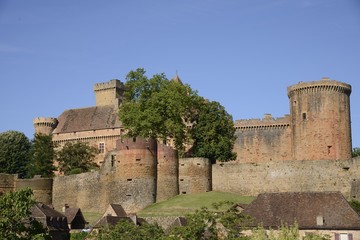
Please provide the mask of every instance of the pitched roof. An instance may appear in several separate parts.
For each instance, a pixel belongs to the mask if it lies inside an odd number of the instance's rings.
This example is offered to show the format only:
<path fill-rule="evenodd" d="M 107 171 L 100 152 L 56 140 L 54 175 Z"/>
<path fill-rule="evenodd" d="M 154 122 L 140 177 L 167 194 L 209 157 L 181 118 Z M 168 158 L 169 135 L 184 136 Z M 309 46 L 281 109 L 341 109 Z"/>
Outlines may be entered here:
<path fill-rule="evenodd" d="M 121 125 L 117 114 L 117 110 L 114 106 L 108 105 L 110 106 L 99 106 L 84 108 L 65 110 L 58 118 L 58 124 L 53 133 L 62 133 L 83 131 L 104 129 L 111 128 L 119 128 Z"/>
<path fill-rule="evenodd" d="M 121 205 L 117 204 L 110 204 L 109 207 L 111 207 L 115 213 L 117 215 L 115 216 L 122 217 L 126 217 L 127 215 L 125 211 Z"/>
<path fill-rule="evenodd" d="M 175 82 L 177 82 L 181 84 L 182 86 L 183 84 L 179 76 L 176 74 L 171 80 Z"/>
<path fill-rule="evenodd" d="M 95 228 L 99 228 L 110 225 L 112 226 L 116 225 L 119 221 L 124 220 L 122 221 L 127 221 L 132 222 L 132 221 L 129 217 L 125 217 L 109 216 L 104 216 L 92 227 Z"/>
<path fill-rule="evenodd" d="M 244 209 L 243 213 L 253 217 L 256 225 L 262 224 L 266 228 L 275 228 L 284 224 L 292 225 L 296 221 L 300 229 L 360 229 L 360 217 L 352 208 L 340 192 L 289 192 L 287 193 L 265 193 L 261 194 L 250 204 Z"/>
<path fill-rule="evenodd" d="M 45 204 L 41 203 L 35 203 L 32 209 L 31 208 L 32 216 L 32 217 L 36 218 L 47 217 L 57 217 L 66 218 L 66 216 L 61 213 L 50 207 Z"/>
<path fill-rule="evenodd" d="M 68 223 L 71 224 L 75 218 L 76 216 L 80 216 L 84 222 L 86 222 L 80 209 L 81 208 L 66 208 L 65 211 L 65 215 L 67 218 Z"/>

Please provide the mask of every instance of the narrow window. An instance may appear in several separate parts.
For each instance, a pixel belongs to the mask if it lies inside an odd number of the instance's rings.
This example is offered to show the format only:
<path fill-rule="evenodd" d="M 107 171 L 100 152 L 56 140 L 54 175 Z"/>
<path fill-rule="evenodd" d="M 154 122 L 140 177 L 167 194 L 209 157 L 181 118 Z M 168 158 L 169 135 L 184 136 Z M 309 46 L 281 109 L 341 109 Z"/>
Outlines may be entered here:
<path fill-rule="evenodd" d="M 115 160 L 115 155 L 111 155 L 111 167 L 114 167 L 116 159 Z"/>
<path fill-rule="evenodd" d="M 184 181 L 184 179 L 180 179 L 180 181 Z"/>
<path fill-rule="evenodd" d="M 132 181 L 132 179 L 127 179 L 128 182 Z"/>
<path fill-rule="evenodd" d="M 305 120 L 306 120 L 306 117 L 307 119 L 306 113 L 302 113 L 302 119 Z"/>
<path fill-rule="evenodd" d="M 133 140 L 133 142 L 136 142 L 136 137 L 134 137 Z"/>
<path fill-rule="evenodd" d="M 183 190 L 182 194 L 186 194 L 185 190 L 184 192 Z"/>
<path fill-rule="evenodd" d="M 328 154 L 332 153 L 331 152 L 331 150 L 332 146 L 327 146 L 328 150 Z"/>
<path fill-rule="evenodd" d="M 136 158 L 136 161 L 140 161 L 142 159 L 140 158 Z"/>
<path fill-rule="evenodd" d="M 105 143 L 101 142 L 102 143 L 99 143 L 98 147 L 99 153 L 104 153 L 105 151 Z"/>

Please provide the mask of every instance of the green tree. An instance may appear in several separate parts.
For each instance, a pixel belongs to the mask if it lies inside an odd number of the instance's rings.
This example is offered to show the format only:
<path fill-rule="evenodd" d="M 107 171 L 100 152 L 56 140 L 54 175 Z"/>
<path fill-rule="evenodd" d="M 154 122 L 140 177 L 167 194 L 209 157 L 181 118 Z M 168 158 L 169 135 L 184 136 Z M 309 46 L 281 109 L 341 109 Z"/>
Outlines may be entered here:
<path fill-rule="evenodd" d="M 29 161 L 29 157 L 30 143 L 29 139 L 23 133 L 16 131 L 8 131 L 0 133 L 0 172 L 4 173 L 13 174 L 18 174 L 21 176 L 25 176 L 27 172 L 27 165 Z"/>
<path fill-rule="evenodd" d="M 181 152 L 184 148 L 184 143 L 188 142 L 188 132 L 186 129 L 186 124 L 184 117 L 189 116 L 192 109 L 192 99 L 197 96 L 195 92 L 193 92 L 189 86 L 180 84 L 174 81 L 169 81 L 164 74 L 158 74 L 149 79 L 145 76 L 145 72 L 142 68 L 135 71 L 131 71 L 127 76 L 125 85 L 126 89 L 125 94 L 125 99 L 119 110 L 119 115 L 120 119 L 127 130 L 130 137 L 139 136 L 147 138 L 149 137 L 166 141 L 171 137 L 173 140 L 177 149 Z"/>
<path fill-rule="evenodd" d="M 353 148 L 352 153 L 352 157 L 356 157 L 360 156 L 360 148 Z"/>
<path fill-rule="evenodd" d="M 74 142 L 67 142 L 57 153 L 56 159 L 57 159 L 59 166 L 59 170 L 66 175 L 75 174 L 80 173 L 87 172 L 98 167 L 94 161 L 95 156 L 98 150 L 94 147 L 88 145 L 88 143 L 78 142 L 72 143 Z"/>
<path fill-rule="evenodd" d="M 31 199 L 32 195 L 32 189 L 25 189 L 15 192 L 9 192 L 0 197 L 0 239 L 22 240 L 37 239 L 49 239 L 49 236 L 46 231 L 40 223 L 34 219 L 30 217 L 31 209 L 34 205 L 34 201 Z"/>
<path fill-rule="evenodd" d="M 158 225 L 150 224 L 144 224 L 140 226 L 135 225 L 134 223 L 126 220 L 118 222 L 114 227 L 106 228 L 101 229 L 97 236 L 97 240 L 144 240 L 163 239 L 164 235 L 164 231 Z"/>
<path fill-rule="evenodd" d="M 225 108 L 217 102 L 204 102 L 201 106 L 196 122 L 192 130 L 192 137 L 194 140 L 192 151 L 195 157 L 208 157 L 213 163 L 217 160 L 224 161 L 233 160 L 236 158 L 236 154 L 232 152 L 235 139 L 235 131 L 232 116 L 226 112 Z"/>
<path fill-rule="evenodd" d="M 30 161 L 28 165 L 28 177 L 32 177 L 35 175 L 41 175 L 44 177 L 51 177 L 55 174 L 52 172 L 56 170 L 54 164 L 55 152 L 54 148 L 54 144 L 52 140 L 52 135 L 36 134 L 32 142 L 30 152 Z"/>
<path fill-rule="evenodd" d="M 132 71 L 127 75 L 125 84 L 126 90 L 124 95 L 125 99 L 119 110 L 119 117 L 124 126 L 128 131 L 127 135 L 131 137 L 141 136 L 146 138 L 151 137 L 165 142 L 171 139 L 174 143 L 175 147 L 182 156 L 186 145 L 196 144 L 190 153 L 196 156 L 207 157 L 213 160 L 219 159 L 224 161 L 234 159 L 234 155 L 232 152 L 232 147 L 235 140 L 233 126 L 232 118 L 218 102 L 209 102 L 197 94 L 197 92 L 191 89 L 189 85 L 184 85 L 176 81 L 169 81 L 164 74 L 158 74 L 149 79 L 145 74 L 144 69 L 137 69 L 136 71 Z"/>

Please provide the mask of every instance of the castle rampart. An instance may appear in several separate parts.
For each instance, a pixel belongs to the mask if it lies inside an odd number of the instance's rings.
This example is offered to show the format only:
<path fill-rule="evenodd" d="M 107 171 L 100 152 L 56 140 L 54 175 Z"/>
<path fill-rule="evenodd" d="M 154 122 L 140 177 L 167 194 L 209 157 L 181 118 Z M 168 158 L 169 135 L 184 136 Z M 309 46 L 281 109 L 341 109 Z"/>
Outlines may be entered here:
<path fill-rule="evenodd" d="M 100 83 L 98 83 L 94 85 L 94 90 L 96 97 L 96 106 L 113 105 L 117 107 L 119 106 L 122 100 L 124 89 L 124 85 L 120 80 L 114 79 L 108 82 Z"/>
<path fill-rule="evenodd" d="M 212 180 L 211 163 L 209 159 L 205 158 L 179 158 L 179 188 L 180 194 L 186 194 L 203 192 L 207 192 L 212 190 Z"/>

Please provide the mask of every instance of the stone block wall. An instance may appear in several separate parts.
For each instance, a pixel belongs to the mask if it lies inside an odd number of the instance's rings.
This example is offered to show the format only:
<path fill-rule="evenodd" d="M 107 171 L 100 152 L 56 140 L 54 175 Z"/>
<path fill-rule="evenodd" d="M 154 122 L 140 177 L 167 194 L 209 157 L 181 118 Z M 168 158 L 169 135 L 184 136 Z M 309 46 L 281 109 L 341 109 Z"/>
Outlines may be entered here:
<path fill-rule="evenodd" d="M 203 192 L 212 191 L 212 170 L 211 162 L 206 158 L 180 158 L 179 161 L 179 190 L 180 194 L 186 194 Z"/>
<path fill-rule="evenodd" d="M 222 163 L 213 165 L 212 177 L 213 187 L 214 191 L 234 192 L 244 195 L 254 196 L 264 192 L 292 192 L 299 191 L 303 192 L 308 191 L 339 191 L 347 198 L 351 197 L 352 182 L 356 181 L 360 175 L 360 159 L 352 159 L 344 161 L 330 160 L 314 161 L 308 160 L 298 161 L 276 161 L 265 163 L 244 163 L 240 164 L 236 163 Z"/>

